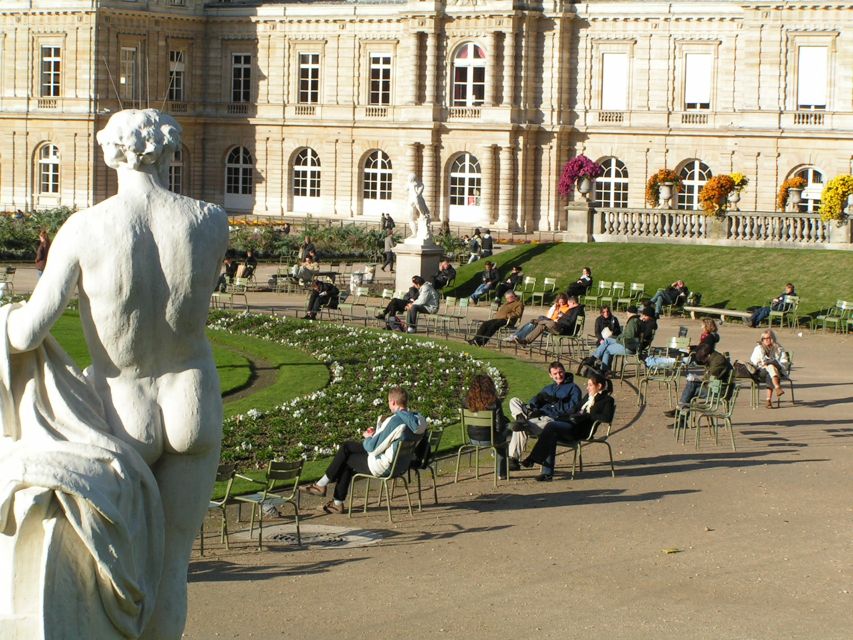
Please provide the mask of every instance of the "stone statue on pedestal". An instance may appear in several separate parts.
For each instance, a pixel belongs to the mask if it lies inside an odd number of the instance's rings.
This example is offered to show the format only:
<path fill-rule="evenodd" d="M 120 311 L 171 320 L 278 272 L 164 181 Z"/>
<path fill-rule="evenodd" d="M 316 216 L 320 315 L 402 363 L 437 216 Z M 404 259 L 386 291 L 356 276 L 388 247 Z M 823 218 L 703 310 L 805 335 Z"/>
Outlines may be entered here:
<path fill-rule="evenodd" d="M 431 220 L 430 213 L 423 196 L 424 186 L 421 180 L 414 174 L 410 174 L 409 180 L 407 185 L 408 203 L 410 210 L 409 224 L 411 233 L 405 240 L 406 244 L 433 244 L 432 234 L 430 226 Z"/>
<path fill-rule="evenodd" d="M 180 126 L 171 116 L 150 109 L 120 111 L 97 136 L 107 164 L 118 172 L 118 193 L 96 206 L 73 214 L 55 236 L 47 266 L 27 304 L 0 308 L 0 411 L 0 630 L 20 638 L 136 638 L 176 640 L 182 636 L 186 615 L 186 575 L 191 548 L 207 509 L 220 453 L 222 409 L 218 377 L 205 330 L 208 307 L 228 241 L 227 215 L 221 207 L 177 195 L 165 189 L 169 163 L 180 144 Z M 48 333 L 77 290 L 80 317 L 92 363 L 83 374 Z"/>

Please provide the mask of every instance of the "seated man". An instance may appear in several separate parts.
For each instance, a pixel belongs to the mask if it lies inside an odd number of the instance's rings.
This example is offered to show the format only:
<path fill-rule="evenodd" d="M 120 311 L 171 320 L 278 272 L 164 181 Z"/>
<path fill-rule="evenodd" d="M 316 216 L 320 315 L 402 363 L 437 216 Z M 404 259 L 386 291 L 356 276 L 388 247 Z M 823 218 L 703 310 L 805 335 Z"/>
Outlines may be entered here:
<path fill-rule="evenodd" d="M 523 274 L 521 265 L 514 265 L 511 269 L 509 276 L 497 285 L 495 289 L 495 297 L 501 300 L 506 292 L 511 290 L 515 291 L 522 282 Z"/>
<path fill-rule="evenodd" d="M 486 320 L 480 325 L 474 338 L 468 340 L 469 344 L 480 346 L 485 346 L 492 335 L 511 320 L 517 321 L 522 316 L 524 309 L 523 303 L 513 290 L 505 292 L 505 303 L 499 307 L 493 319 Z"/>
<path fill-rule="evenodd" d="M 223 272 L 219 277 L 215 291 L 224 292 L 226 291 L 229 284 L 233 284 L 239 265 L 231 253 L 224 258 L 223 265 Z"/>
<path fill-rule="evenodd" d="M 516 397 L 510 400 L 510 411 L 514 421 L 512 428 L 513 432 L 508 449 L 510 470 L 518 470 L 520 466 L 519 460 L 524 452 L 528 439 L 528 434 L 539 435 L 550 422 L 567 420 L 580 407 L 581 395 L 580 387 L 573 383 L 573 375 L 567 373 L 562 362 L 554 361 L 549 366 L 549 374 L 553 382 L 546 387 L 526 404 Z"/>
<path fill-rule="evenodd" d="M 553 304 L 544 316 L 540 316 L 526 323 L 512 335 L 505 339 L 511 341 L 524 341 L 529 333 L 533 331 L 540 322 L 555 321 L 569 311 L 567 300 L 567 296 L 563 293 L 559 293 L 556 298 Z"/>
<path fill-rule="evenodd" d="M 407 333 L 414 333 L 416 332 L 417 317 L 419 313 L 426 313 L 433 314 L 437 313 L 439 305 L 439 295 L 432 285 L 419 276 L 412 277 L 413 286 L 418 290 L 418 297 L 405 307 L 406 315 Z"/>
<path fill-rule="evenodd" d="M 256 258 L 252 249 L 247 249 L 246 256 L 244 262 L 244 268 L 242 273 L 242 277 L 247 279 L 252 277 L 257 267 L 258 262 Z"/>
<path fill-rule="evenodd" d="M 580 318 L 585 315 L 584 306 L 578 303 L 578 299 L 574 296 L 568 296 L 566 299 L 566 305 L 567 309 L 556 321 L 552 320 L 545 320 L 537 322 L 536 326 L 523 338 L 517 338 L 516 341 L 519 345 L 528 345 L 532 343 L 546 330 L 550 333 L 558 335 L 573 335 L 576 325 Z"/>
<path fill-rule="evenodd" d="M 698 364 L 704 366 L 703 376 L 688 374 L 686 383 L 678 403 L 678 408 L 684 408 L 690 406 L 690 401 L 700 393 L 702 382 L 713 379 L 721 380 L 728 383 L 732 366 L 726 356 L 714 350 L 714 345 L 709 343 L 702 343 L 696 349 L 693 355 L 693 360 Z M 671 410 L 664 413 L 666 417 L 675 417 L 677 410 Z M 723 389 L 723 397 L 729 397 L 730 389 Z"/>
<path fill-rule="evenodd" d="M 363 432 L 363 442 L 347 441 L 341 445 L 324 475 L 317 483 L 303 487 L 303 491 L 311 495 L 325 496 L 328 484 L 332 482 L 336 483 L 332 501 L 327 502 L 322 509 L 327 513 L 343 513 L 344 508 L 343 504 L 349 489 L 351 478 L 357 473 L 369 473 L 379 477 L 389 471 L 397 448 L 397 443 L 402 439 L 410 439 L 425 433 L 427 426 L 425 419 L 417 413 L 408 411 L 408 393 L 400 387 L 392 387 L 388 394 L 388 407 L 391 412 L 391 416 L 380 416 L 377 420 L 377 426 L 369 428 Z"/>
<path fill-rule="evenodd" d="M 759 326 L 766 318 L 770 316 L 771 311 L 787 311 L 793 306 L 785 301 L 785 296 L 795 296 L 796 294 L 794 285 L 790 282 L 785 285 L 784 291 L 776 297 L 772 299 L 770 306 L 759 307 L 754 310 L 749 322 L 750 327 L 755 328 Z"/>
<path fill-rule="evenodd" d="M 664 305 L 670 305 L 681 306 L 685 304 L 690 292 L 683 280 L 677 280 L 665 289 L 658 289 L 655 295 L 651 298 L 650 303 L 654 305 L 656 317 L 660 317 Z"/>
<path fill-rule="evenodd" d="M 485 261 L 484 270 L 481 275 L 482 282 L 475 290 L 469 298 L 472 304 L 477 304 L 480 297 L 484 296 L 489 290 L 494 288 L 499 281 L 499 274 L 492 261 Z"/>
<path fill-rule="evenodd" d="M 610 337 L 605 339 L 594 352 L 595 358 L 601 360 L 603 365 L 603 372 L 609 375 L 610 364 L 614 356 L 636 353 L 640 346 L 640 320 L 636 306 L 630 305 L 627 310 L 627 320 L 623 332 L 617 337 Z"/>
<path fill-rule="evenodd" d="M 536 463 L 542 465 L 541 474 L 534 479 L 538 481 L 551 481 L 553 477 L 557 445 L 559 441 L 576 441 L 590 438 L 595 421 L 612 422 L 615 410 L 615 401 L 610 394 L 612 387 L 611 382 L 598 374 L 591 374 L 587 382 L 587 393 L 581 401 L 580 408 L 565 421 L 553 421 L 546 425 L 528 457 L 520 463 L 522 467 L 529 467 Z"/>
<path fill-rule="evenodd" d="M 412 279 L 413 285 L 402 298 L 392 298 L 383 311 L 379 312 L 375 315 L 376 319 L 387 321 L 388 318 L 406 310 L 408 304 L 418 297 L 419 293 L 418 289 L 414 284 L 415 275 Z"/>
<path fill-rule="evenodd" d="M 308 300 L 307 308 L 307 312 L 303 319 L 307 319 L 314 320 L 322 307 L 326 306 L 332 309 L 337 309 L 339 300 L 339 289 L 332 283 L 319 280 L 314 280 L 312 284 L 312 290 Z"/>
<path fill-rule="evenodd" d="M 639 340 L 640 342 L 638 350 L 641 353 L 645 353 L 651 348 L 657 329 L 657 322 L 654 310 L 650 307 L 643 307 L 640 313 Z"/>
<path fill-rule="evenodd" d="M 439 264 L 439 271 L 433 276 L 432 281 L 433 286 L 436 290 L 440 290 L 446 286 L 450 282 L 454 280 L 456 276 L 456 271 L 449 259 L 445 258 Z"/>

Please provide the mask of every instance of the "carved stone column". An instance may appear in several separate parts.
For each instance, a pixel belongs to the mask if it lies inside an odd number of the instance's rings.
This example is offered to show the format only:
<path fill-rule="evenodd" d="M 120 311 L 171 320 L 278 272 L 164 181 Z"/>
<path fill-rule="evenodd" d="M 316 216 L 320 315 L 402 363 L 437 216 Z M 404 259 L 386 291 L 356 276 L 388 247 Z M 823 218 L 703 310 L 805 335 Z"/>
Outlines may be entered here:
<path fill-rule="evenodd" d="M 430 31 L 427 35 L 426 69 L 425 80 L 425 102 L 430 105 L 434 105 L 436 100 L 436 85 L 438 34 L 434 31 Z"/>
<path fill-rule="evenodd" d="M 497 64 L 498 59 L 497 54 L 499 37 L 498 36 L 499 32 L 495 31 L 490 34 L 489 43 L 490 50 L 487 54 L 488 65 L 485 89 L 484 104 L 487 106 L 495 106 L 497 103 L 496 98 L 499 79 L 497 72 L 498 65 Z"/>
<path fill-rule="evenodd" d="M 405 42 L 409 50 L 407 56 L 410 61 L 409 68 L 413 76 L 412 81 L 404 83 L 405 88 L 402 98 L 403 104 L 408 105 L 413 105 L 417 104 L 418 91 L 417 90 L 422 71 L 421 55 L 420 48 L 421 32 L 413 32 Z"/>
<path fill-rule="evenodd" d="M 515 33 L 511 30 L 504 33 L 503 62 L 503 77 L 502 106 L 513 107 L 514 99 L 515 58 Z"/>
<path fill-rule="evenodd" d="M 406 159 L 405 163 L 406 169 L 406 182 L 408 179 L 408 174 L 418 174 L 418 151 L 419 143 L 410 143 L 406 145 Z"/>
<path fill-rule="evenodd" d="M 490 224 L 496 220 L 494 209 L 495 179 L 495 172 L 494 149 L 494 145 L 486 145 L 481 148 L 480 156 L 481 176 L 481 211 L 484 224 Z"/>
<path fill-rule="evenodd" d="M 504 146 L 500 148 L 500 156 L 499 205 L 499 211 L 497 225 L 501 230 L 514 231 L 513 201 L 514 189 L 514 162 L 515 150 L 513 146 Z"/>
<path fill-rule="evenodd" d="M 437 208 L 437 201 L 435 196 L 437 192 L 437 168 L 436 145 L 430 143 L 423 145 L 423 173 L 422 180 L 424 184 L 424 199 L 430 211 L 434 223 L 440 220 L 440 212 Z"/>

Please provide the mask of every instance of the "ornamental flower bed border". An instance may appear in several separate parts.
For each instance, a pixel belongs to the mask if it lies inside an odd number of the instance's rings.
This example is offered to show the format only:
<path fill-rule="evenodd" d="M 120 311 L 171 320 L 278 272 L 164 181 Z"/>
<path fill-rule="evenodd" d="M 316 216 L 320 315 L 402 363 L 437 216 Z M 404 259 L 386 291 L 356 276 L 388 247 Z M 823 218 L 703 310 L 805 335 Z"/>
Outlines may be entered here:
<path fill-rule="evenodd" d="M 331 380 L 325 388 L 288 401 L 268 410 L 253 409 L 225 420 L 223 427 L 222 459 L 244 465 L 261 466 L 271 459 L 315 459 L 330 456 L 344 440 L 361 439 L 362 431 L 374 425 L 378 415 L 388 413 L 385 398 L 389 389 L 397 384 L 406 388 L 413 397 L 412 408 L 425 416 L 430 425 L 446 425 L 456 423 L 461 399 L 457 390 L 465 388 L 472 374 L 485 373 L 493 379 L 501 397 L 507 393 L 507 383 L 499 370 L 465 353 L 456 353 L 433 341 L 415 341 L 391 332 L 379 332 L 343 325 L 312 323 L 260 314 L 212 312 L 208 322 L 209 328 L 268 340 L 306 351 L 329 367 Z"/>

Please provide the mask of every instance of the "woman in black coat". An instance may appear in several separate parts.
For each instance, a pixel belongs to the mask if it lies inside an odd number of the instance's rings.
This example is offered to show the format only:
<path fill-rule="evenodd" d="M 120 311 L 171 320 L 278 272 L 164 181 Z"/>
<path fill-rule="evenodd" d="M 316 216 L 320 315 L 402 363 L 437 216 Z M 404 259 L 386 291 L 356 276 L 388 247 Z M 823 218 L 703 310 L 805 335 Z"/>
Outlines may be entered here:
<path fill-rule="evenodd" d="M 611 331 L 607 337 L 616 337 L 620 335 L 622 331 L 618 318 L 612 314 L 611 309 L 606 305 L 601 307 L 599 317 L 596 319 L 594 331 L 598 345 L 604 342 L 605 337 L 602 333 L 605 329 Z"/>
<path fill-rule="evenodd" d="M 597 374 L 592 374 L 587 381 L 587 394 L 582 400 L 581 408 L 565 422 L 552 422 L 547 424 L 528 457 L 521 461 L 521 467 L 531 467 L 534 463 L 542 465 L 542 473 L 534 479 L 538 481 L 552 481 L 556 450 L 558 441 L 575 441 L 587 439 L 596 421 L 612 422 L 615 410 L 615 401 L 610 393 L 612 386 L 606 378 Z"/>

